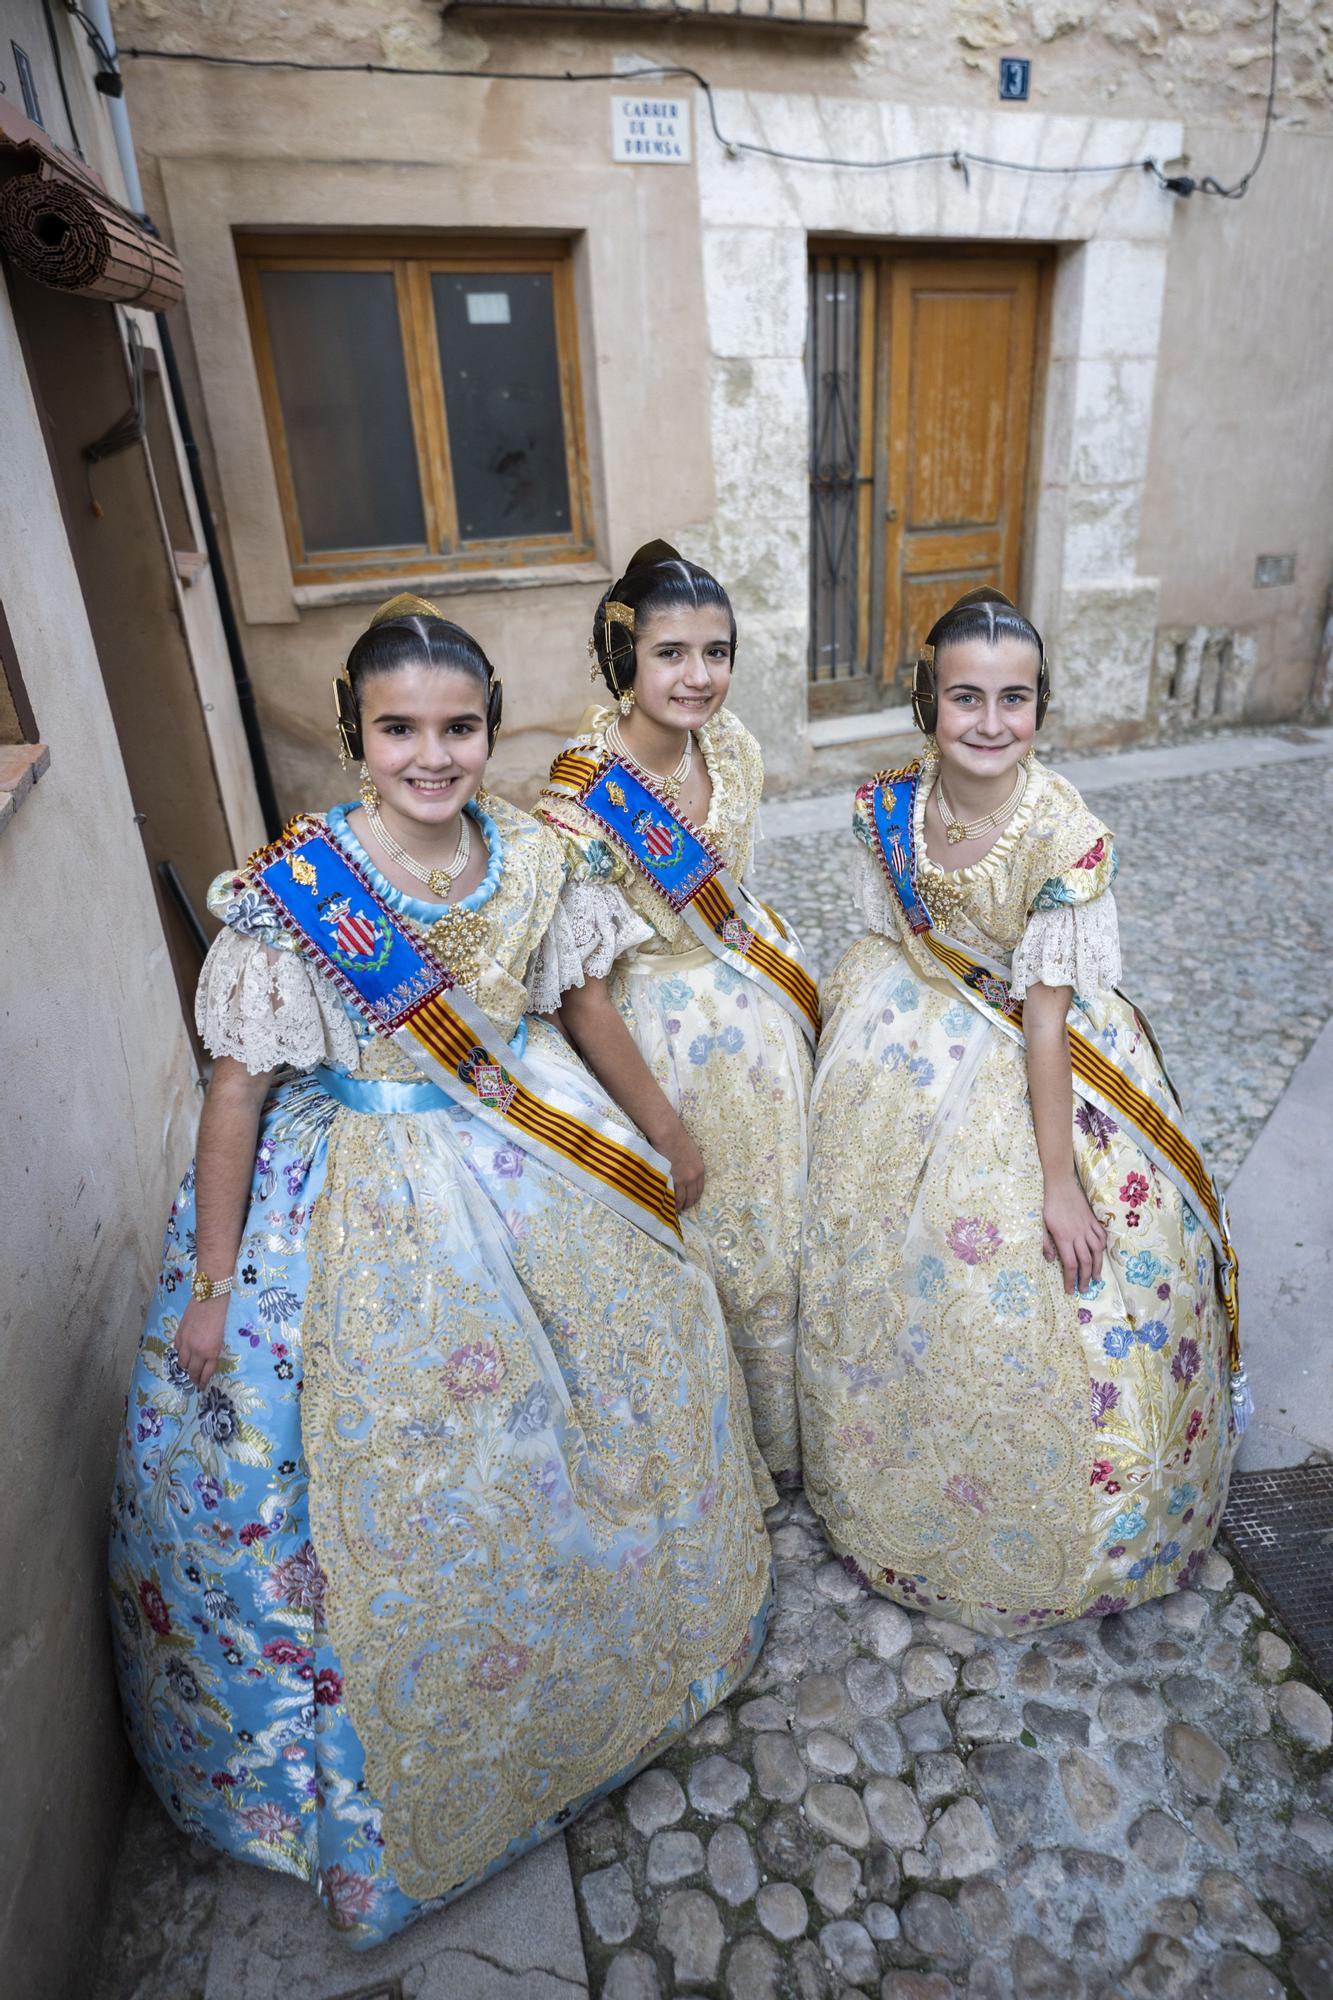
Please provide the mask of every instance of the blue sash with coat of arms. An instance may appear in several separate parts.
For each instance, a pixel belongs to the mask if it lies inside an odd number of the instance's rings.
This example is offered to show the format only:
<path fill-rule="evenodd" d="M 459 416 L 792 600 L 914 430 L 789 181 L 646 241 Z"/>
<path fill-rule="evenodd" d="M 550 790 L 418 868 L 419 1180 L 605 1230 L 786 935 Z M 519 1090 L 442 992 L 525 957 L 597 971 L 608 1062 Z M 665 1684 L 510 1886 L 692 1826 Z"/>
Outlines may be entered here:
<path fill-rule="evenodd" d="M 677 1253 L 683 1253 L 669 1165 L 642 1137 L 610 1119 L 597 1119 L 573 1101 L 564 1104 L 550 1086 L 539 1082 L 445 965 L 426 952 L 316 818 L 302 817 L 292 821 L 279 838 L 252 858 L 236 887 L 255 886 L 303 953 L 379 1033 L 394 1040 L 448 1097 L 479 1115 L 511 1141 L 553 1166 Z"/>
<path fill-rule="evenodd" d="M 546 789 L 549 794 L 571 796 L 713 954 L 768 991 L 790 1012 L 813 1048 L 821 1019 L 817 988 L 805 968 L 795 941 L 781 932 L 774 919 L 729 874 L 720 855 L 671 803 L 623 760 L 567 748 L 553 761 Z"/>

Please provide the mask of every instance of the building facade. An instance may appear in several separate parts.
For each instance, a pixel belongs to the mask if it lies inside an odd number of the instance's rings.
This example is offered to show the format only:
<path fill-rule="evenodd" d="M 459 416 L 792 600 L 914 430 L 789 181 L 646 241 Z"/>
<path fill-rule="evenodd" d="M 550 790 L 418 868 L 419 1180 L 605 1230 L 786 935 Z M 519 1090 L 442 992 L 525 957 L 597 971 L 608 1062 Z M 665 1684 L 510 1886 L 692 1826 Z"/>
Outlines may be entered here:
<path fill-rule="evenodd" d="M 187 271 L 192 358 L 265 729 L 286 806 L 334 795 L 328 682 L 375 599 L 407 583 L 436 596 L 493 651 L 508 687 L 498 778 L 522 794 L 587 699 L 583 648 L 595 599 L 640 539 L 665 532 L 731 587 L 742 626 L 735 702 L 760 734 L 774 780 L 807 783 L 866 762 L 905 722 L 905 671 L 936 609 L 973 581 L 999 579 L 1029 606 L 1050 643 L 1056 689 L 1052 733 L 1088 745 L 1308 713 L 1333 571 L 1333 390 L 1316 349 L 1333 304 L 1327 237 L 1333 193 L 1333 42 L 1309 0 L 1281 5 L 1273 128 L 1254 183 L 1240 199 L 1167 190 L 1165 176 L 1233 187 L 1253 162 L 1264 126 L 1272 14 L 1255 0 L 1150 10 L 1126 0 L 684 0 L 677 6 L 359 0 L 277 16 L 254 0 L 122 0 L 117 17 L 129 95 L 149 204 Z M 238 54 L 297 67 L 227 67 Z"/>
<path fill-rule="evenodd" d="M 1315 253 L 1333 203 L 1333 42 L 1308 0 L 1282 5 L 1273 126 L 1261 168 L 1241 199 L 1165 189 L 1166 176 L 1235 186 L 1257 153 L 1270 77 L 1268 9 L 1239 0 L 1150 12 L 1125 0 L 742 0 L 739 5 L 466 4 L 354 0 L 318 11 L 124 0 L 117 13 L 128 87 L 149 202 L 188 273 L 193 359 L 267 736 L 286 805 L 332 796 L 328 682 L 375 598 L 408 583 L 438 597 L 493 650 L 509 690 L 498 778 L 523 792 L 585 702 L 584 644 L 595 599 L 639 540 L 663 532 L 712 566 L 733 591 L 742 629 L 735 701 L 760 735 L 776 781 L 813 783 L 902 730 L 909 661 L 938 608 L 971 582 L 998 579 L 1029 606 L 1049 641 L 1057 689 L 1052 729 L 1074 743 L 1118 743 L 1216 723 L 1307 714 L 1333 571 L 1333 392 L 1315 349 L 1333 303 L 1333 269 Z M 311 67 L 228 68 L 238 54 Z"/>
<path fill-rule="evenodd" d="M 0 1120 L 6 1136 L 5 1226 L 0 1237 L 0 1455 L 8 1471 L 0 1611 L 0 1726 L 6 1807 L 0 1832 L 0 1963 L 7 1992 L 88 1993 L 131 1773 L 114 1691 L 105 1608 L 105 1548 L 112 1468 L 130 1368 L 156 1271 L 166 1211 L 190 1153 L 199 1095 L 189 1003 L 201 952 L 190 912 L 201 910 L 207 877 L 262 835 L 247 750 L 154 317 L 95 295 L 37 285 L 0 249 L 0 900 L 6 935 L 0 966 Z M 126 199 L 103 99 L 82 34 L 32 0 L 2 0 L 0 25 L 0 212 L 20 178 Z"/>

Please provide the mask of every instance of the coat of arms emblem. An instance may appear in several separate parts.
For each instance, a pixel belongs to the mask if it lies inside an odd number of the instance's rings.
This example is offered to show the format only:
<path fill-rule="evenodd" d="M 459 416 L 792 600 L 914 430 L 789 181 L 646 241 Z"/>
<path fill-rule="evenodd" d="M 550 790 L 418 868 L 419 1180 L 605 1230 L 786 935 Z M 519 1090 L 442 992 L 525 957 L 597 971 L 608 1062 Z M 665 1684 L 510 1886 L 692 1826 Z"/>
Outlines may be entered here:
<path fill-rule="evenodd" d="M 350 896 L 333 896 L 320 907 L 321 922 L 335 934 L 330 953 L 337 963 L 345 967 L 354 965 L 361 969 L 373 969 L 385 961 L 391 941 L 391 932 L 370 911 L 354 909 Z"/>
<path fill-rule="evenodd" d="M 633 817 L 632 828 L 641 838 L 649 864 L 660 870 L 664 870 L 677 863 L 683 851 L 683 840 L 679 829 L 655 817 L 646 807 Z"/>
<path fill-rule="evenodd" d="M 457 1067 L 460 1078 L 471 1085 L 480 1101 L 495 1110 L 507 1115 L 517 1093 L 517 1084 L 500 1064 L 492 1060 L 484 1048 L 474 1047 L 467 1058 Z"/>

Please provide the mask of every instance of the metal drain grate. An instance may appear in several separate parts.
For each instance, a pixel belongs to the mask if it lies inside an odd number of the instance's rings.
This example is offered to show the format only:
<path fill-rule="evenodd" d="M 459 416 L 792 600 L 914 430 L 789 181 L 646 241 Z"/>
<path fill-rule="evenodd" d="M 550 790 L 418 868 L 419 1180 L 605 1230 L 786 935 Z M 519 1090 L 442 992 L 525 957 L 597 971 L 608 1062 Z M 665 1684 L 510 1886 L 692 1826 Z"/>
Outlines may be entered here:
<path fill-rule="evenodd" d="M 1290 1634 L 1313 1672 L 1326 1685 L 1333 1684 L 1333 1465 L 1318 1465 L 1234 1475 L 1222 1533 L 1257 1593 Z"/>
<path fill-rule="evenodd" d="M 401 1984 L 397 1979 L 382 1981 L 370 1988 L 358 1989 L 353 1993 L 334 1996 L 334 2000 L 403 2000 Z"/>

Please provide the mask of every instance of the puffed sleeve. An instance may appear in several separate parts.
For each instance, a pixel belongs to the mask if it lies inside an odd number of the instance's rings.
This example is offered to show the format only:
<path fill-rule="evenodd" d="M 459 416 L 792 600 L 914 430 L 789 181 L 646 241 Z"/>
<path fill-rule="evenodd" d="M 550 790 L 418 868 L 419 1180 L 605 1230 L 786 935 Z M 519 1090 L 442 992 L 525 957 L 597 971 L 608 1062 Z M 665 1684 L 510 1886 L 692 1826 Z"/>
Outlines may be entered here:
<path fill-rule="evenodd" d="M 899 933 L 895 902 L 882 868 L 866 847 L 858 843 L 853 860 L 853 893 L 856 906 L 867 928 L 891 938 L 896 938 Z"/>
<path fill-rule="evenodd" d="M 553 802 L 544 794 L 536 810 L 560 840 L 566 877 L 553 920 L 532 957 L 526 980 L 532 1012 L 547 1013 L 559 1008 L 562 993 L 592 978 L 606 978 L 617 958 L 653 937 L 653 928 L 633 911 L 620 885 L 625 875 L 625 863 L 565 801 Z"/>
<path fill-rule="evenodd" d="M 215 882 L 208 898 L 210 908 L 225 924 L 208 951 L 196 993 L 195 1018 L 202 1043 L 214 1057 L 228 1057 L 241 1063 L 254 1075 L 284 1066 L 306 1070 L 326 1061 L 349 1071 L 357 1067 L 358 1047 L 353 1025 L 335 990 L 308 967 L 273 914 L 242 878 L 226 874 Z"/>
<path fill-rule="evenodd" d="M 1012 997 L 1021 999 L 1031 985 L 1068 986 L 1085 998 L 1115 986 L 1121 975 L 1118 922 L 1112 886 L 1119 868 L 1111 838 L 1103 836 L 1063 874 L 1047 879 L 1030 905 L 1027 925 L 1014 953 L 1011 986 Z"/>
<path fill-rule="evenodd" d="M 853 811 L 853 831 L 855 838 L 852 883 L 855 905 L 868 929 L 893 939 L 899 936 L 898 907 L 881 864 L 867 797 L 858 792 Z"/>
<path fill-rule="evenodd" d="M 582 986 L 587 978 L 605 978 L 619 956 L 654 937 L 653 929 L 633 912 L 620 889 L 610 881 L 567 881 L 551 924 L 533 956 L 527 980 L 532 1011 L 543 1014 L 555 1010 L 569 987 Z"/>

